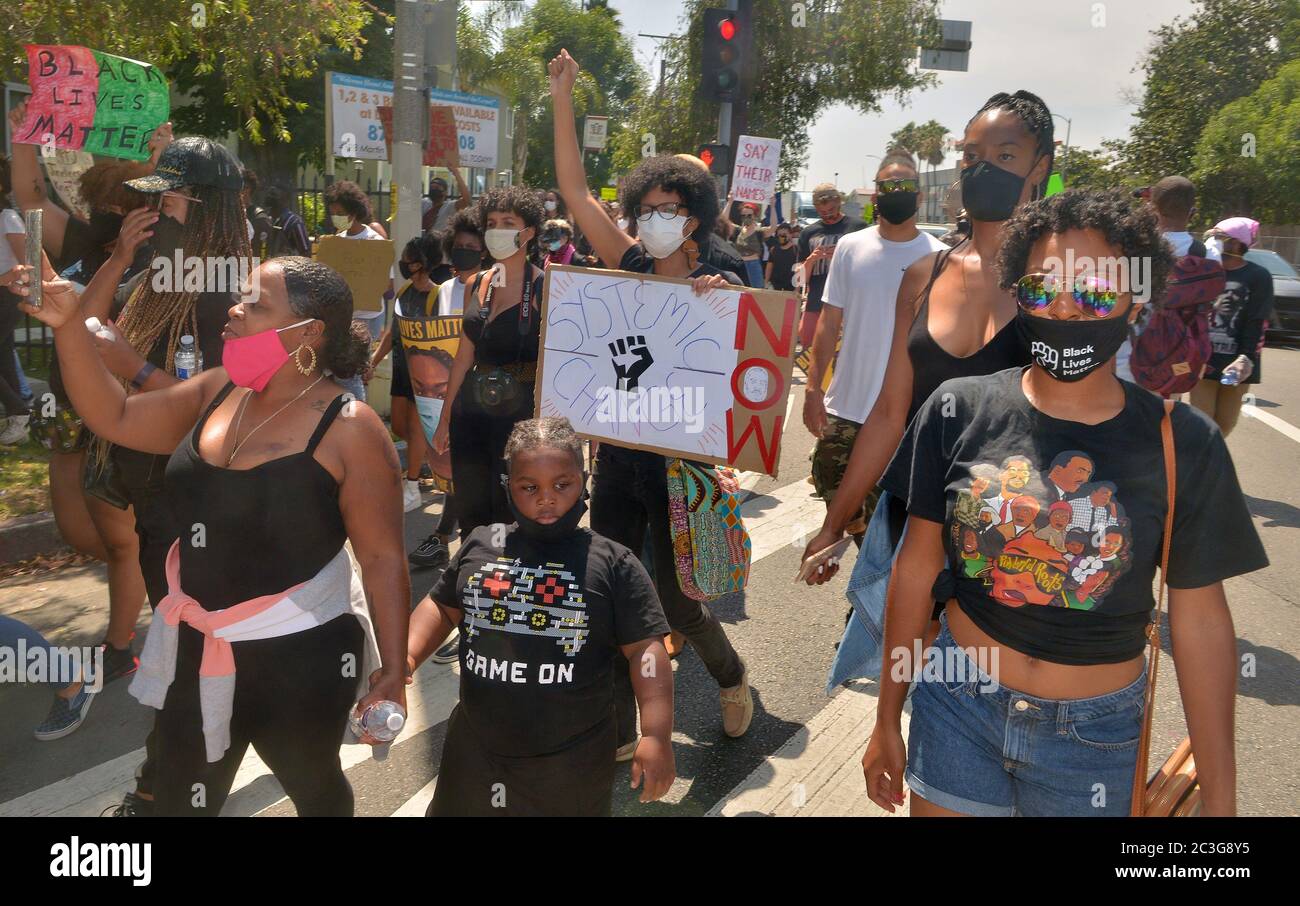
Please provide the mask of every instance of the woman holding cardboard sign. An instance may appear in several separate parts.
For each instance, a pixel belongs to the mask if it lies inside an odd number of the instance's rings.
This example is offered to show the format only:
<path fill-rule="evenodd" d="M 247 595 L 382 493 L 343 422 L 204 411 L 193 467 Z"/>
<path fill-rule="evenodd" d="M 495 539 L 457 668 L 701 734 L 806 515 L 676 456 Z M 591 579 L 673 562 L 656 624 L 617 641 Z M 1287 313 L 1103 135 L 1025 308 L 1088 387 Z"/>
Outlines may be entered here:
<path fill-rule="evenodd" d="M 744 285 L 738 276 L 698 261 L 699 250 L 714 227 L 719 211 L 715 186 L 706 169 L 674 155 L 645 158 L 623 181 L 621 202 L 626 216 L 636 220 L 638 239 L 633 239 L 608 219 L 599 202 L 589 194 L 575 132 L 572 93 L 580 67 L 565 49 L 549 63 L 550 88 L 555 109 L 555 161 L 560 190 L 572 216 L 599 258 L 623 270 L 692 280 L 696 294 L 731 285 Z M 745 667 L 715 616 L 701 602 L 685 596 L 677 581 L 669 524 L 666 460 L 661 454 L 627 449 L 604 441 L 600 446 L 593 471 L 592 530 L 640 552 L 649 531 L 655 566 L 656 586 L 671 628 L 687 637 L 719 685 L 724 733 L 735 738 L 746 733 L 754 711 Z M 620 759 L 630 758 L 636 744 L 634 703 L 622 669 L 616 675 Z"/>

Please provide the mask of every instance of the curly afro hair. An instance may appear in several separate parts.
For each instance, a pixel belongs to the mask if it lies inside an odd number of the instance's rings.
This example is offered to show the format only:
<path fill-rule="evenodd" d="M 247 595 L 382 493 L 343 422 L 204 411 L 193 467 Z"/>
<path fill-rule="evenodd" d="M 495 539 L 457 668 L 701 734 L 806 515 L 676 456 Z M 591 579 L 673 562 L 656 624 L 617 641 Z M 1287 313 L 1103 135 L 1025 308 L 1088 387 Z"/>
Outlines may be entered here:
<path fill-rule="evenodd" d="M 536 190 L 520 185 L 492 189 L 480 198 L 477 212 L 480 235 L 486 234 L 489 212 L 506 212 L 513 213 L 524 221 L 525 228 L 534 227 L 534 235 L 527 245 L 527 255 L 529 260 L 535 260 L 538 235 L 545 214 L 541 196 Z"/>
<path fill-rule="evenodd" d="M 478 211 L 460 210 L 453 216 L 450 225 L 442 234 L 443 254 L 445 260 L 450 260 L 455 242 L 458 234 L 468 234 L 477 237 L 480 246 L 485 248 L 483 232 Z M 493 260 L 484 250 L 484 266 L 490 266 Z"/>
<path fill-rule="evenodd" d="M 620 187 L 620 200 L 625 216 L 631 221 L 635 221 L 635 211 L 652 187 L 678 194 L 691 216 L 697 218 L 698 224 L 691 238 L 700 243 L 713 229 L 720 210 L 716 184 L 707 170 L 696 164 L 674 155 L 660 155 L 645 159 L 623 178 Z"/>
<path fill-rule="evenodd" d="M 1118 252 L 1117 257 L 1147 261 L 1149 300 L 1158 304 L 1163 294 L 1175 258 L 1159 230 L 1155 213 L 1122 190 L 1099 190 L 1071 189 L 1051 197 L 1026 204 L 1003 226 L 998 263 L 1001 287 L 1010 290 L 1025 273 L 1030 251 L 1035 242 L 1046 234 L 1085 229 L 1097 230 Z"/>
<path fill-rule="evenodd" d="M 364 223 L 368 223 L 371 219 L 371 210 L 368 195 L 355 183 L 344 179 L 333 183 L 325 190 L 325 201 L 327 205 L 336 203 L 349 215 Z"/>

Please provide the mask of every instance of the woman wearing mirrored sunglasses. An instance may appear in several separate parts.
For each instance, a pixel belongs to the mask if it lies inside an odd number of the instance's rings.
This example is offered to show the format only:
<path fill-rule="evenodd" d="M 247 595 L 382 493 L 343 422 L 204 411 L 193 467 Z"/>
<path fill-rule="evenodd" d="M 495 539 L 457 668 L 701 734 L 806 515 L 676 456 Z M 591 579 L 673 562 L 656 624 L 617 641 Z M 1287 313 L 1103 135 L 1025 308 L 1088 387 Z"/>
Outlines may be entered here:
<path fill-rule="evenodd" d="M 903 803 L 903 778 L 912 789 L 911 814 L 920 816 L 1127 815 L 1147 689 L 1144 654 L 1168 506 L 1161 432 L 1163 401 L 1114 375 L 1114 357 L 1143 301 L 1103 263 L 1121 259 L 1146 261 L 1150 297 L 1158 300 L 1173 262 L 1152 214 L 1124 194 L 1074 190 L 1027 206 L 1006 224 L 999 259 L 1000 285 L 1017 303 L 1014 328 L 1032 350 L 1032 366 L 944 382 L 921 407 L 881 482 L 885 490 L 905 502 L 909 521 L 889 589 L 879 714 L 863 763 L 870 798 L 888 811 Z M 1222 437 L 1209 418 L 1180 403 L 1171 413 L 1176 457 L 1175 520 L 1169 555 L 1169 621 L 1173 652 L 1207 814 L 1230 815 L 1236 810 L 1233 729 L 1236 645 L 1222 580 L 1268 565 Z M 955 506 L 980 469 L 998 473 L 984 493 L 1002 538 L 985 531 L 987 564 L 974 572 L 959 565 L 971 508 Z M 905 748 L 899 721 L 912 669 L 895 657 L 926 635 L 934 601 L 947 602 L 935 648 L 940 668 L 915 681 L 909 742 Z M 967 652 L 982 652 L 978 671 Z"/>

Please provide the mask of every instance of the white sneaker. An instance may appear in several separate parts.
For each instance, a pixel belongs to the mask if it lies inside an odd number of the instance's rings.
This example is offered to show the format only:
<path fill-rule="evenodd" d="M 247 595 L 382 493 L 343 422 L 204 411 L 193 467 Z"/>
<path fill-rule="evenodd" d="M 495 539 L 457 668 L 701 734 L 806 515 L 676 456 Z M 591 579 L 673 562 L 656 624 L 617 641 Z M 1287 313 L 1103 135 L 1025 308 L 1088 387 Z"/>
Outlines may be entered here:
<path fill-rule="evenodd" d="M 403 504 L 404 512 L 411 512 L 420 508 L 422 501 L 418 480 L 403 479 Z"/>
<path fill-rule="evenodd" d="M 28 427 L 30 415 L 10 416 L 0 431 L 0 445 L 19 445 L 27 439 L 29 432 Z"/>

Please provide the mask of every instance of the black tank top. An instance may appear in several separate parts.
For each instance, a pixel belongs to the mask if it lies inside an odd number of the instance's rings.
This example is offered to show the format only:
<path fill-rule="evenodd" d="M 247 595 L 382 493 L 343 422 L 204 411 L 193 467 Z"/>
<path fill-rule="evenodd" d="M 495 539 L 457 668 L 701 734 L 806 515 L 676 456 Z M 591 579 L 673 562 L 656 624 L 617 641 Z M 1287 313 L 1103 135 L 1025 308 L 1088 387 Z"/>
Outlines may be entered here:
<path fill-rule="evenodd" d="M 332 400 L 304 450 L 243 470 L 222 469 L 201 459 L 197 442 L 208 418 L 235 387 L 231 382 L 221 390 L 194 428 L 171 456 L 166 469 L 165 492 L 180 529 L 181 584 L 207 611 L 221 610 L 254 597 L 275 593 L 313 577 L 337 554 L 347 537 L 338 501 L 338 486 L 333 476 L 312 455 L 344 403 L 344 394 Z"/>
<path fill-rule="evenodd" d="M 913 371 L 913 391 L 908 416 L 909 424 L 921 406 L 942 383 L 952 378 L 989 375 L 1014 367 L 1028 365 L 1030 358 L 1016 331 L 1014 317 L 984 346 L 970 356 L 960 357 L 951 355 L 936 342 L 928 330 L 928 307 L 931 288 L 952 250 L 939 253 L 924 293 L 924 301 L 911 326 L 907 340 L 907 350 Z"/>

